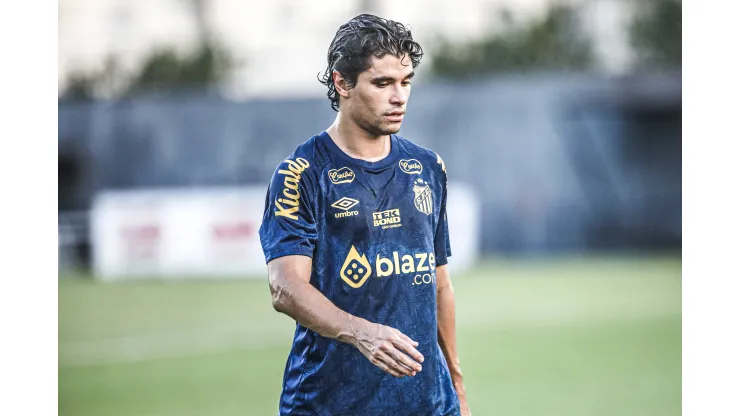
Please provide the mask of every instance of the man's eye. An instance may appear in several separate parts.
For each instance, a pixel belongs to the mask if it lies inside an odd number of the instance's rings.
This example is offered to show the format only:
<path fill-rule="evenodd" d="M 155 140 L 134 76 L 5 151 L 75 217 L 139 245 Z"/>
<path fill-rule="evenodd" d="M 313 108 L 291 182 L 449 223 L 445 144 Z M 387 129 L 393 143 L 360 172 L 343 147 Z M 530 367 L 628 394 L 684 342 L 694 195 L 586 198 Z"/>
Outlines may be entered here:
<path fill-rule="evenodd" d="M 375 85 L 378 87 L 381 88 L 388 86 L 388 84 L 386 83 L 379 83 Z"/>

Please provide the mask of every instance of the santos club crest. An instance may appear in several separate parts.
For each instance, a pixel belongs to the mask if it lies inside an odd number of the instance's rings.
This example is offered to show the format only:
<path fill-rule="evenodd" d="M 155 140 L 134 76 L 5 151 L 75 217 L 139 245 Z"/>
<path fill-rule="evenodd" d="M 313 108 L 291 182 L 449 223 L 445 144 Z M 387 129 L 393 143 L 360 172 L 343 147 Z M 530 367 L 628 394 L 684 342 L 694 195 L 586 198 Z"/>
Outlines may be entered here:
<path fill-rule="evenodd" d="M 422 180 L 424 179 L 418 178 L 414 183 L 413 187 L 414 197 L 414 204 L 417 209 L 424 214 L 429 215 L 432 213 L 433 202 L 432 201 L 432 193 L 431 189 L 427 183 Z"/>

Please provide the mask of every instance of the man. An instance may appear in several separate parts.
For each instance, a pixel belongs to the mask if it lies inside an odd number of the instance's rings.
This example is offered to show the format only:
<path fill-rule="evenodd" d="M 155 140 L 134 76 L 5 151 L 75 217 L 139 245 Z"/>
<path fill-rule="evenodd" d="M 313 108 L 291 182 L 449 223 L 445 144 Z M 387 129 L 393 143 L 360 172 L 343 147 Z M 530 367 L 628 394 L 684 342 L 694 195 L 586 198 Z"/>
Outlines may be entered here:
<path fill-rule="evenodd" d="M 286 364 L 279 406 L 279 415 L 470 415 L 456 349 L 454 296 L 446 266 L 450 251 L 446 213 L 446 169 L 441 157 L 394 134 L 399 131 L 409 97 L 411 80 L 423 53 L 404 25 L 363 13 L 340 27 L 328 51 L 328 68 L 322 80 L 337 116 L 332 126 L 301 145 L 276 170 L 268 190 L 260 237 L 268 266 L 269 282 L 274 308 L 297 321 L 292 350 Z"/>

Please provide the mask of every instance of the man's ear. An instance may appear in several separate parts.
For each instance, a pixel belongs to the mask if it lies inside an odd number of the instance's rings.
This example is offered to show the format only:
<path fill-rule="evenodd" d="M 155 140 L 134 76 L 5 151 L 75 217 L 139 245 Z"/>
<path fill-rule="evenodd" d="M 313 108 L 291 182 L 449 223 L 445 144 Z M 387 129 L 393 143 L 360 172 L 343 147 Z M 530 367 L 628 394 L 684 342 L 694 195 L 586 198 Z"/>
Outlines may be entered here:
<path fill-rule="evenodd" d="M 344 77 L 338 71 L 334 70 L 332 73 L 332 77 L 334 84 L 336 90 L 339 95 L 344 98 L 348 98 L 349 94 L 349 89 L 346 81 Z"/>

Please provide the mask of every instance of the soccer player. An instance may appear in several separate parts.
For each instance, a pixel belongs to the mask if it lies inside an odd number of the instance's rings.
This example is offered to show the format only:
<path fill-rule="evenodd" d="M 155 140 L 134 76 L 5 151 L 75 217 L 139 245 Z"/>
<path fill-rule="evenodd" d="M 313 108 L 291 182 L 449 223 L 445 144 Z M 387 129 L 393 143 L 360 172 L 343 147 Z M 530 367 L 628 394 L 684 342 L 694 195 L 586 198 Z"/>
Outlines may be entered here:
<path fill-rule="evenodd" d="M 279 415 L 470 415 L 456 347 L 454 294 L 446 265 L 451 254 L 446 214 L 447 176 L 444 162 L 437 154 L 397 135 L 406 110 L 415 69 L 424 53 L 405 25 L 363 13 L 339 27 L 327 54 L 328 66 L 321 80 L 328 88 L 328 97 L 337 115 L 333 124 L 301 145 L 276 168 L 267 192 L 265 211 L 259 233 L 267 264 L 273 308 L 297 321 L 292 347 L 287 360 L 279 406 Z"/>

